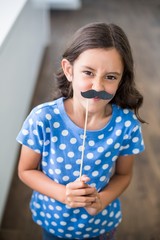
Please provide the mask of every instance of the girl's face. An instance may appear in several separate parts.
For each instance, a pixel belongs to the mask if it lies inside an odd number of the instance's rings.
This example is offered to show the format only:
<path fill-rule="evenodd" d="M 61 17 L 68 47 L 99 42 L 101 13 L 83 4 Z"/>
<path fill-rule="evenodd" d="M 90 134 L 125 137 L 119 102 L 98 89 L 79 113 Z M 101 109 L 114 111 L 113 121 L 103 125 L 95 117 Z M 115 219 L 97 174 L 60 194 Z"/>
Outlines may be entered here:
<path fill-rule="evenodd" d="M 122 77 L 124 68 L 123 64 L 122 59 L 119 53 L 115 48 L 104 49 L 100 49 L 90 49 L 83 52 L 79 56 L 75 61 L 73 65 L 72 65 L 65 59 L 62 60 L 62 66 L 65 74 L 68 80 L 72 82 L 73 90 L 73 99 L 77 105 L 79 104 L 85 107 L 86 103 L 86 98 L 82 97 L 81 92 L 84 92 L 93 89 L 97 91 L 105 91 L 111 94 L 115 95 Z M 92 98 L 94 99 L 89 99 L 89 104 L 90 108 L 94 109 L 98 108 L 105 107 L 107 103 L 112 100 L 103 100 L 96 98 Z"/>

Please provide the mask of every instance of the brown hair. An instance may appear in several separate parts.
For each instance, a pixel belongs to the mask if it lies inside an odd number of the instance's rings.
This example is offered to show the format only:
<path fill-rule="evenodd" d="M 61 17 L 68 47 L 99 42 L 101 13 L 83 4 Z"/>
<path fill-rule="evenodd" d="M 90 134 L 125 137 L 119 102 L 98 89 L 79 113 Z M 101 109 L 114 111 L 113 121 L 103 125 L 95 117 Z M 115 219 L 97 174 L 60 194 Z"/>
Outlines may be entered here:
<path fill-rule="evenodd" d="M 122 58 L 124 66 L 124 70 L 120 85 L 114 97 L 110 102 L 118 105 L 123 108 L 128 108 L 134 110 L 137 117 L 142 123 L 146 122 L 140 118 L 138 110 L 141 106 L 143 102 L 143 97 L 137 89 L 136 89 L 134 77 L 134 64 L 130 45 L 127 37 L 123 30 L 118 26 L 114 24 L 98 23 L 91 23 L 81 28 L 74 34 L 73 38 L 68 47 L 64 53 L 62 57 L 67 59 L 72 65 L 77 58 L 78 58 L 81 53 L 88 49 L 103 48 L 105 49 L 114 47 L 118 51 Z M 64 74 L 62 69 L 60 69 L 56 76 L 57 80 L 58 87 L 60 91 L 59 97 L 62 96 L 66 98 L 72 98 L 73 94 L 72 84 L 69 82 Z"/>

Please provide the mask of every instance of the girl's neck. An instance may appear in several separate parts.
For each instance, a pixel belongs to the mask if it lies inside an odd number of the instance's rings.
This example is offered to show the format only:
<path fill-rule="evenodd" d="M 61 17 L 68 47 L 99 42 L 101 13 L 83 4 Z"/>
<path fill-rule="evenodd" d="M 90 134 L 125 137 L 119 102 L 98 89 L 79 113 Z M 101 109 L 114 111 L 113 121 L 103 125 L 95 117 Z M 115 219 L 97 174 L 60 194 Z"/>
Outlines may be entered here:
<path fill-rule="evenodd" d="M 107 104 L 105 108 L 103 110 L 96 112 L 90 112 L 90 109 L 88 113 L 87 130 L 98 130 L 104 128 L 107 123 L 111 117 L 112 113 L 112 106 L 109 104 Z M 64 105 L 66 112 L 69 117 L 75 124 L 81 128 L 84 128 L 84 125 L 86 113 L 86 108 L 84 108 L 81 106 L 78 107 L 77 104 L 74 104 L 73 99 L 67 99 L 66 101 L 65 99 Z"/>

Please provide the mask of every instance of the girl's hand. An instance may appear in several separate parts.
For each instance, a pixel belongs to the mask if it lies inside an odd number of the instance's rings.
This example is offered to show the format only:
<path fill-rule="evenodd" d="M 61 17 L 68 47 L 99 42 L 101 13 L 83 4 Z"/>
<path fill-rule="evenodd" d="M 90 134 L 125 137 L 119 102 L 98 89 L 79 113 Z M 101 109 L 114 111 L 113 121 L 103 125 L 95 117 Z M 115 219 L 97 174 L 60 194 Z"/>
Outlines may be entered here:
<path fill-rule="evenodd" d="M 92 216 L 97 214 L 103 210 L 102 204 L 99 193 L 97 191 L 95 194 L 96 198 L 94 202 L 90 204 L 92 205 L 85 207 L 85 209 L 91 216 L 92 214 Z"/>
<path fill-rule="evenodd" d="M 96 197 L 97 197 L 96 193 L 96 189 L 92 187 L 87 184 L 85 184 L 91 180 L 86 176 L 84 175 L 80 178 L 82 179 L 77 179 L 77 180 L 66 185 L 66 204 L 73 208 L 80 207 L 85 207 L 92 206 L 93 202 L 96 202 Z"/>

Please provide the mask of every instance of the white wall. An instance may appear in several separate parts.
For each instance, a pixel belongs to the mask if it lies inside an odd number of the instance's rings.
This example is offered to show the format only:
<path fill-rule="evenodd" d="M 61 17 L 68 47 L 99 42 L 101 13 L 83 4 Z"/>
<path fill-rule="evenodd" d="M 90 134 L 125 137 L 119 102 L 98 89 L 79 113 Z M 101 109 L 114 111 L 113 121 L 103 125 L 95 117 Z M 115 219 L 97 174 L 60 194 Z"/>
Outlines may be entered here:
<path fill-rule="evenodd" d="M 0 222 L 1 222 L 6 200 L 7 198 L 17 158 L 18 143 L 15 140 L 22 123 L 28 112 L 28 109 L 30 105 L 37 77 L 45 46 L 48 44 L 49 25 L 48 24 L 48 11 L 42 8 L 36 8 L 32 1 L 28 0 L 29 1 L 24 1 L 25 3 L 21 11 L 0 47 Z M 17 1 L 9 1 L 12 6 Z M 4 26 L 2 22 L 0 28 Z"/>

